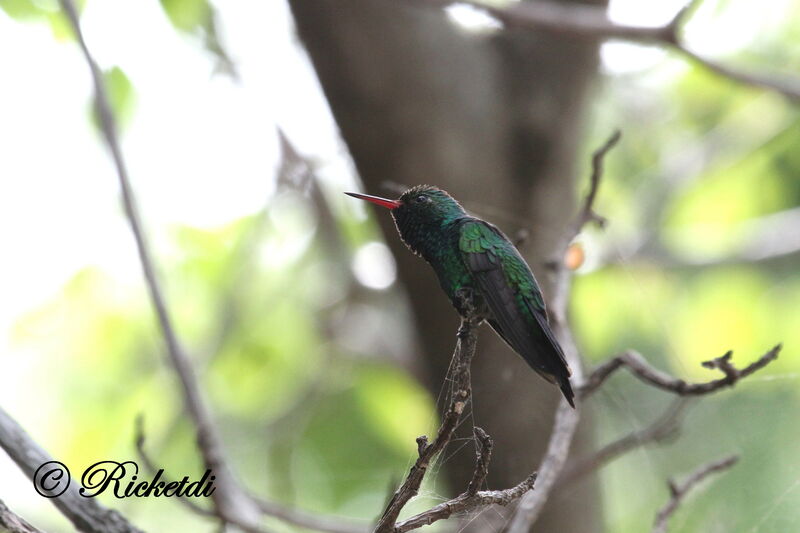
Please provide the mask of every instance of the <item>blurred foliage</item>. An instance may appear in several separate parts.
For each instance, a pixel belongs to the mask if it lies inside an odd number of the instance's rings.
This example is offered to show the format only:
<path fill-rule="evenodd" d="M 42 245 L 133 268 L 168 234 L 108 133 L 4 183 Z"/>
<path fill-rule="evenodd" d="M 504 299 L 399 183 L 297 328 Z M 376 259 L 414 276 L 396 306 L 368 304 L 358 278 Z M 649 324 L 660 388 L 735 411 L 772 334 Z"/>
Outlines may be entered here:
<path fill-rule="evenodd" d="M 102 72 L 104 82 L 110 105 L 114 115 L 119 130 L 123 131 L 132 118 L 135 110 L 136 96 L 135 88 L 125 73 L 120 67 L 115 66 Z M 90 104 L 88 112 L 92 123 L 99 131 L 101 127 L 97 109 L 96 99 L 92 97 L 92 103 Z"/>
<path fill-rule="evenodd" d="M 584 234 L 588 260 L 575 280 L 570 317 L 586 358 L 593 364 L 626 348 L 636 349 L 657 366 L 693 381 L 717 377 L 698 363 L 733 349 L 735 364 L 745 365 L 782 340 L 785 348 L 779 360 L 763 372 L 699 404 L 691 411 L 680 439 L 662 447 L 641 449 L 602 471 L 607 530 L 622 533 L 645 530 L 668 496 L 665 479 L 731 452 L 742 454 L 742 462 L 685 505 L 676 517 L 674 531 L 744 531 L 770 533 L 792 531 L 800 521 L 800 461 L 797 454 L 800 365 L 800 270 L 796 254 L 744 264 L 733 256 L 755 221 L 800 206 L 800 115 L 778 96 L 745 88 L 669 56 L 657 67 L 641 73 L 606 77 L 594 100 L 594 124 L 582 153 L 600 144 L 614 125 L 624 128 L 623 142 L 609 156 L 597 210 L 612 221 L 606 232 Z M 252 490 L 277 501 L 369 520 L 414 456 L 414 438 L 436 426 L 434 400 L 391 350 L 407 341 L 409 327 L 398 287 L 376 292 L 358 284 L 348 262 L 359 248 L 380 238 L 373 222 L 329 200 L 334 219 L 329 221 L 304 187 L 281 187 L 260 212 L 211 230 L 177 226 L 158 252 L 170 307 L 216 413 L 238 471 Z M 41 405 L 53 423 L 42 435 L 42 445 L 64 451 L 63 460 L 79 469 L 99 458 L 134 459 L 133 420 L 143 413 L 150 453 L 177 476 L 201 472 L 194 442 L 142 284 L 87 267 L 40 309 L 19 320 L 14 341 L 38 359 L 49 396 Z M 647 425 L 671 399 L 620 373 L 594 398 L 598 441 L 604 443 Z M 160 0 L 164 12 L 177 30 L 198 39 L 223 64 L 233 65 L 219 43 L 215 8 L 205 0 Z M 730 57 L 733 61 L 798 66 L 799 5 L 772 31 Z M 185 530 L 198 522 L 172 501 L 153 501 L 146 506 L 123 500 L 121 510 L 146 529 Z M 55 29 L 61 16 L 56 1 L 0 0 L 0 8 L 16 20 L 48 22 Z M 123 124 L 135 111 L 135 89 L 120 66 L 103 72 L 115 112 Z M 714 16 L 724 17 L 737 2 L 714 3 Z M 326 230 L 338 235 L 340 248 L 331 245 Z M 435 498 L 435 485 L 424 491 Z"/>
<path fill-rule="evenodd" d="M 770 226 L 770 234 L 759 234 L 770 216 L 796 211 L 800 205 L 800 116 L 797 109 L 775 94 L 753 91 L 667 56 L 664 66 L 636 77 L 609 77 L 595 106 L 596 121 L 585 151 L 601 143 L 611 124 L 624 124 L 623 142 L 607 159 L 608 168 L 597 210 L 611 219 L 607 232 L 582 235 L 589 253 L 586 266 L 575 281 L 571 311 L 574 329 L 587 358 L 595 363 L 631 347 L 671 374 L 695 381 L 719 377 L 699 364 L 733 349 L 735 364 L 744 367 L 780 341 L 785 347 L 777 362 L 732 390 L 704 399 L 691 410 L 679 438 L 666 445 L 639 450 L 602 471 L 608 531 L 622 532 L 647 530 L 655 512 L 669 497 L 665 480 L 686 475 L 701 464 L 733 452 L 742 456 L 735 469 L 712 481 L 714 488 L 700 492 L 677 513 L 671 531 L 732 531 L 776 533 L 794 530 L 800 518 L 800 462 L 793 451 L 800 434 L 794 421 L 800 405 L 797 382 L 800 378 L 800 313 L 797 306 L 800 287 L 799 251 L 747 263 L 736 256 L 741 249 L 793 237 L 800 228 Z M 628 376 L 616 376 L 596 399 L 598 441 L 604 443 L 645 426 L 667 406 L 669 396 L 650 390 Z M 794 63 L 800 56 L 789 35 L 798 29 L 784 20 L 777 32 L 725 60 L 747 65 L 748 58 L 761 57 L 751 68 L 768 71 L 793 52 Z M 800 16 L 800 6 L 792 5 L 790 18 Z M 719 6 L 718 16 L 726 15 L 726 8 Z M 665 85 L 664 71 L 673 72 Z"/>
<path fill-rule="evenodd" d="M 0 8 L 10 17 L 23 22 L 43 22 L 49 25 L 54 37 L 59 40 L 74 40 L 74 35 L 67 18 L 61 9 L 58 0 L 0 0 Z M 83 8 L 86 0 L 75 0 L 75 4 L 80 13 Z"/>
<path fill-rule="evenodd" d="M 216 70 L 234 78 L 238 77 L 236 67 L 220 40 L 218 30 L 218 19 L 215 7 L 206 0 L 160 0 L 160 4 L 171 23 L 178 31 L 199 38 L 206 50 L 216 58 Z"/>

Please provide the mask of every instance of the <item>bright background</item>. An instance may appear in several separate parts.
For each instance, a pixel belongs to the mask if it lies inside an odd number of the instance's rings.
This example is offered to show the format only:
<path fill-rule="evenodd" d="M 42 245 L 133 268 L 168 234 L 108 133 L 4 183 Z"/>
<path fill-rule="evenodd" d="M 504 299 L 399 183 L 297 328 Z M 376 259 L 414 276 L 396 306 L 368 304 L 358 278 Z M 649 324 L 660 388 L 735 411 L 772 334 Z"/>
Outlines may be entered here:
<path fill-rule="evenodd" d="M 108 81 L 123 128 L 123 148 L 181 338 L 192 353 L 238 469 L 250 487 L 271 498 L 310 509 L 370 520 L 382 503 L 387 487 L 413 456 L 406 444 L 435 424 L 434 400 L 397 362 L 409 353 L 402 325 L 391 339 L 379 334 L 406 312 L 402 288 L 395 285 L 394 264 L 366 210 L 339 194 L 357 187 L 357 178 L 283 2 L 175 0 L 149 1 L 87 0 L 81 16 L 86 38 Z M 723 516 L 728 531 L 775 533 L 795 530 L 800 522 L 799 381 L 800 311 L 800 114 L 786 100 L 711 75 L 662 50 L 612 42 L 602 47 L 602 78 L 595 88 L 591 131 L 585 140 L 586 154 L 616 126 L 624 129 L 624 141 L 611 155 L 597 209 L 612 220 L 607 230 L 582 237 L 588 260 L 577 277 L 570 309 L 583 352 L 595 362 L 631 346 L 657 365 L 692 380 L 713 377 L 697 363 L 734 348 L 734 360 L 746 364 L 781 340 L 786 347 L 779 361 L 760 374 L 692 409 L 679 441 L 640 450 L 602 472 L 607 530 L 632 533 L 649 527 L 654 512 L 665 500 L 664 478 L 726 453 L 740 453 L 744 460 L 675 516 L 674 531 L 711 531 Z M 0 0 L 0 237 L 4 249 L 0 285 L 0 404 L 51 453 L 78 471 L 99 459 L 133 459 L 133 418 L 143 412 L 152 455 L 177 475 L 200 471 L 190 432 L 163 356 L 130 233 L 120 207 L 116 177 L 90 116 L 91 85 L 87 67 L 52 0 Z M 791 0 L 707 0 L 692 17 L 686 36 L 692 49 L 750 70 L 800 72 L 800 4 Z M 618 377 L 598 397 L 598 442 L 644 426 L 661 407 L 630 378 Z M 324 244 L 327 221 L 301 184 L 279 178 L 278 125 L 313 164 L 343 246 L 336 253 Z M 0 497 L 14 510 L 47 531 L 70 531 L 70 525 L 44 500 L 5 455 L 0 455 Z M 171 500 L 109 501 L 146 530 L 216 529 Z M 682 3 L 657 0 L 614 0 L 609 11 L 616 20 L 639 24 L 663 24 Z M 451 9 L 454 22 L 486 32 L 486 20 L 466 8 Z M 447 488 L 429 486 L 426 495 L 438 500 Z"/>

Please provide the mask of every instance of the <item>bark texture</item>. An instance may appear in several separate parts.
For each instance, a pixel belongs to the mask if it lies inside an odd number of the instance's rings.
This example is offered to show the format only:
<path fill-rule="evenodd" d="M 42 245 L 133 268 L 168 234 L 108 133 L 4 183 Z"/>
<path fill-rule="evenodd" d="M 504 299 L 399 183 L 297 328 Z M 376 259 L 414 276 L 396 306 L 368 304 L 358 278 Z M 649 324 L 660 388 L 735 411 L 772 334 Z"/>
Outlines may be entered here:
<path fill-rule="evenodd" d="M 369 194 L 388 194 L 387 181 L 408 185 L 430 182 L 449 191 L 475 214 L 494 222 L 510 235 L 523 228 L 530 233 L 521 251 L 536 273 L 546 296 L 551 283 L 545 264 L 551 261 L 560 236 L 575 212 L 576 149 L 581 138 L 585 94 L 597 68 L 597 43 L 592 41 L 515 29 L 490 33 L 472 34 L 454 25 L 443 11 L 417 3 L 395 0 L 289 0 L 301 39 L 307 48 L 342 134 Z M 486 429 L 496 442 L 488 482 L 489 489 L 508 488 L 537 466 L 547 444 L 559 391 L 540 379 L 486 327 L 473 366 L 473 423 Z M 422 362 L 431 389 L 436 397 L 445 376 L 458 319 L 439 287 L 432 270 L 403 248 L 389 216 L 379 217 L 388 244 L 394 249 L 402 282 L 408 288 L 420 336 Z M 599 499 L 591 482 L 553 500 L 539 526 L 541 531 L 600 531 Z M 448 462 L 450 478 L 456 492 L 467 486 L 473 469 L 474 450 L 468 446 Z M 579 453 L 590 432 L 584 426 L 577 438 L 574 453 Z M 471 436 L 471 427 L 466 427 L 459 436 Z M 475 524 L 479 531 L 487 526 L 486 522 Z"/>

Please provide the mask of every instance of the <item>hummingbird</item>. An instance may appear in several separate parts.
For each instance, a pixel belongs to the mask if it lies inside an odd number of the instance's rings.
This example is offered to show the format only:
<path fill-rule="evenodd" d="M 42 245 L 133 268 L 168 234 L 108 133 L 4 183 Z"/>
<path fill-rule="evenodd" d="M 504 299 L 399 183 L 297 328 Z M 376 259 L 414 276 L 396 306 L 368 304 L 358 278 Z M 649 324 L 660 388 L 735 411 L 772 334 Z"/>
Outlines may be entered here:
<path fill-rule="evenodd" d="M 468 313 L 476 313 L 479 319 L 488 323 L 493 330 L 540 375 L 550 382 L 559 386 L 568 403 L 574 408 L 574 393 L 569 381 L 571 373 L 563 352 L 551 328 L 542 293 L 530 268 L 514 245 L 502 231 L 488 222 L 469 215 L 457 201 L 444 190 L 431 185 L 418 185 L 407 190 L 396 200 L 349 192 L 345 194 L 389 209 L 401 239 L 413 253 L 423 258 L 434 270 L 442 288 L 460 315 L 465 318 Z"/>

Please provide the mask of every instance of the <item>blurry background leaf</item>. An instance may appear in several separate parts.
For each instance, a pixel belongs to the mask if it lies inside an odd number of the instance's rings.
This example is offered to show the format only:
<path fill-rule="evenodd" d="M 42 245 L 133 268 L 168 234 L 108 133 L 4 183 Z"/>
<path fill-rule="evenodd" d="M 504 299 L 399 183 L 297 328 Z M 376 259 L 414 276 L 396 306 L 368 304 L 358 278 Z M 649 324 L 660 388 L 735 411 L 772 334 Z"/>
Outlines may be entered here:
<path fill-rule="evenodd" d="M 213 10 L 209 3 L 205 0 L 160 0 L 161 5 L 168 17 L 171 23 L 178 29 L 185 32 L 192 33 L 206 28 L 209 20 L 213 14 Z"/>
<path fill-rule="evenodd" d="M 0 0 L 0 8 L 9 16 L 21 22 L 31 22 L 44 21 L 49 25 L 54 37 L 59 41 L 74 41 L 74 34 L 66 17 L 60 7 L 58 0 Z M 85 5 L 86 0 L 76 0 L 75 4 L 80 14 Z"/>
<path fill-rule="evenodd" d="M 238 78 L 235 65 L 219 39 L 218 30 L 218 16 L 215 8 L 206 0 L 160 0 L 161 5 L 168 18 L 175 28 L 185 33 L 201 39 L 204 48 L 216 58 L 216 70 L 230 76 L 234 79 Z"/>
<path fill-rule="evenodd" d="M 120 67 L 115 66 L 103 71 L 103 78 L 113 113 L 120 131 L 123 131 L 133 116 L 136 100 L 136 94 L 135 89 L 126 74 Z M 99 130 L 101 125 L 97 113 L 96 101 L 92 100 L 89 111 L 92 124 Z"/>

